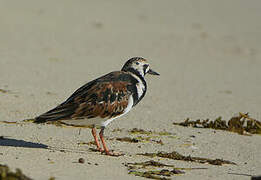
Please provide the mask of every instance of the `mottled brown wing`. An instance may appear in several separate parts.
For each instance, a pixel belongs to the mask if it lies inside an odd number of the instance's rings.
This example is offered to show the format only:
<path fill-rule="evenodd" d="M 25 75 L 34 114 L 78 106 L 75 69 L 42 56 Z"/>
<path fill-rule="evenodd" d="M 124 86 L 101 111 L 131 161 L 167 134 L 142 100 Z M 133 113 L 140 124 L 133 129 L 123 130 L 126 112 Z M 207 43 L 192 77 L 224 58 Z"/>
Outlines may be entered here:
<path fill-rule="evenodd" d="M 128 82 L 120 81 L 116 81 L 118 82 L 105 82 L 97 84 L 89 89 L 87 96 L 79 96 L 74 99 L 75 104 L 79 105 L 78 106 L 75 110 L 71 117 L 72 118 L 92 118 L 96 117 L 107 118 L 115 117 L 123 113 L 125 108 L 128 106 L 128 101 L 131 94 L 127 89 Z"/>
<path fill-rule="evenodd" d="M 36 118 L 35 123 L 42 123 L 48 121 L 52 121 L 68 119 L 93 118 L 98 117 L 105 118 L 109 118 L 114 117 L 123 113 L 128 104 L 128 100 L 131 93 L 126 87 L 131 83 L 127 81 L 106 81 L 106 78 L 105 81 L 92 81 L 76 91 L 74 94 L 63 103 L 55 108 L 43 114 Z"/>

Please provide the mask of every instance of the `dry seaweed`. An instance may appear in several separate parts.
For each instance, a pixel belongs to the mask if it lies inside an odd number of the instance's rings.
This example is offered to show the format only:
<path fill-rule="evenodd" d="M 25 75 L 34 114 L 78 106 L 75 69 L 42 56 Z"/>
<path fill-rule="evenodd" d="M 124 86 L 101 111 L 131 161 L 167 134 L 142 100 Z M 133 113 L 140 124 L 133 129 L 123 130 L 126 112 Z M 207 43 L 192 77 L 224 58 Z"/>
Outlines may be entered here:
<path fill-rule="evenodd" d="M 141 141 L 135 138 L 125 137 L 121 137 L 123 138 L 116 138 L 117 141 L 127 142 L 132 143 L 137 143 Z"/>
<path fill-rule="evenodd" d="M 151 161 L 140 162 L 130 163 L 126 163 L 125 165 L 128 169 L 128 173 L 137 176 L 153 179 L 159 179 L 161 180 L 166 179 L 170 179 L 171 176 L 179 174 L 183 174 L 186 172 L 182 170 L 189 170 L 208 169 L 206 168 L 177 168 L 173 165 L 165 164 L 155 161 L 151 160 Z M 170 168 L 168 169 L 165 168 Z M 149 171 L 148 169 L 149 167 Z"/>
<path fill-rule="evenodd" d="M 123 130 L 124 129 L 116 128 L 111 131 L 113 132 L 122 132 Z"/>
<path fill-rule="evenodd" d="M 0 179 L 3 180 L 32 180 L 32 179 L 23 174 L 21 170 L 20 169 L 16 169 L 16 172 L 14 172 L 10 171 L 9 167 L 5 165 L 1 165 L 0 163 Z"/>
<path fill-rule="evenodd" d="M 164 145 L 163 141 L 161 139 L 159 140 L 152 140 L 154 139 L 150 140 L 157 143 L 157 144 Z"/>
<path fill-rule="evenodd" d="M 179 160 L 195 162 L 204 164 L 206 163 L 214 165 L 216 165 L 231 164 L 236 165 L 236 163 L 229 161 L 221 159 L 211 159 L 199 157 L 187 156 L 182 155 L 175 151 L 174 151 L 170 153 L 165 152 L 151 153 L 137 154 L 140 155 L 151 157 L 159 157 L 171 159 L 175 160 Z"/>
<path fill-rule="evenodd" d="M 129 167 L 138 166 L 142 166 L 140 167 L 145 168 L 149 166 L 156 167 L 174 167 L 174 165 L 169 165 L 161 163 L 156 161 L 151 160 L 149 161 L 144 162 L 136 163 L 138 162 L 132 163 L 128 163 L 125 165 Z"/>
<path fill-rule="evenodd" d="M 173 135 L 172 133 L 165 131 L 158 132 L 152 131 L 147 131 L 142 129 L 134 128 L 128 131 L 128 132 L 132 134 L 139 134 L 150 135 L 154 134 L 162 136 L 168 136 Z"/>
<path fill-rule="evenodd" d="M 133 175 L 147 178 L 161 180 L 170 180 L 170 178 L 165 178 L 168 177 L 169 177 L 176 174 L 184 174 L 184 172 L 183 171 L 172 169 L 174 170 L 163 169 L 162 170 L 158 170 L 144 171 L 129 171 L 129 174 L 133 174 Z M 167 177 L 162 177 L 162 176 L 166 176 Z"/>
<path fill-rule="evenodd" d="M 142 129 L 134 128 L 128 131 L 128 132 L 132 134 L 143 134 L 148 135 L 152 134 L 152 131 L 146 131 Z"/>
<path fill-rule="evenodd" d="M 169 177 L 175 174 L 184 174 L 185 172 L 178 169 L 179 168 L 175 168 L 174 169 L 174 165 L 168 165 L 155 161 L 145 161 L 147 162 L 131 163 L 126 163 L 125 165 L 128 169 L 129 172 L 127 173 L 137 176 L 153 179 L 159 179 L 161 180 L 166 179 L 170 179 L 165 177 Z M 172 170 L 165 169 L 153 170 L 142 171 L 141 169 L 145 169 L 148 167 L 154 167 L 158 168 L 169 167 L 173 168 Z"/>
<path fill-rule="evenodd" d="M 197 128 L 210 128 L 214 129 L 223 130 L 234 132 L 242 135 L 246 135 L 247 133 L 254 134 L 261 134 L 261 122 L 255 119 L 249 117 L 248 113 L 244 114 L 245 113 L 239 113 L 239 115 L 237 116 L 232 117 L 228 122 L 226 120 L 222 120 L 222 117 L 219 117 L 213 121 L 211 121 L 208 119 L 204 120 L 200 120 L 200 119 L 194 121 L 187 118 L 184 122 L 178 123 L 173 123 L 174 125 L 187 126 L 191 126 Z"/>
<path fill-rule="evenodd" d="M 96 145 L 96 142 L 94 141 L 86 142 L 81 141 L 81 142 L 76 143 L 79 145 Z"/>
<path fill-rule="evenodd" d="M 154 142 L 161 145 L 165 145 L 164 144 L 161 139 L 159 140 L 152 139 L 151 137 L 145 137 L 139 136 L 135 138 L 127 137 L 122 137 L 122 138 L 120 137 L 115 139 L 118 141 L 124 142 L 135 143 L 144 142 L 142 143 L 147 142 Z"/>
<path fill-rule="evenodd" d="M 9 124 L 19 124 L 15 121 L 9 122 L 10 121 L 0 121 L 0 123 Z"/>
<path fill-rule="evenodd" d="M 170 180 L 170 178 L 162 177 L 161 177 L 158 175 L 153 175 L 156 174 L 152 172 L 154 171 L 143 171 L 145 172 L 141 171 L 129 171 L 129 174 L 133 174 L 133 175 L 146 178 L 160 180 Z"/>
<path fill-rule="evenodd" d="M 10 91 L 11 90 L 0 89 L 0 92 L 3 93 L 9 93 Z"/>
<path fill-rule="evenodd" d="M 166 136 L 170 138 L 176 138 L 173 133 L 168 132 L 164 130 L 165 131 L 156 132 L 158 131 L 147 131 L 142 129 L 134 128 L 130 130 L 127 131 L 131 134 L 134 135 L 144 135 L 148 137 L 139 136 L 135 139 L 141 140 L 143 142 L 155 142 L 155 143 L 163 145 L 164 144 L 161 139 L 159 140 L 151 139 L 154 138 L 160 138 L 162 136 Z"/>

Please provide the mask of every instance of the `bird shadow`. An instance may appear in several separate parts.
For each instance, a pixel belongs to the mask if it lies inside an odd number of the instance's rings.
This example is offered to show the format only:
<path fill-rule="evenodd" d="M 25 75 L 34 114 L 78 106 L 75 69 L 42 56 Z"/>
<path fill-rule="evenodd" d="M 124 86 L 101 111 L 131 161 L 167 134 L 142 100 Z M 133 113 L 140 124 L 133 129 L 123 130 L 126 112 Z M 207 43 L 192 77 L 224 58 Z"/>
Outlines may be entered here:
<path fill-rule="evenodd" d="M 39 143 L 28 142 L 28 141 L 14 139 L 1 136 L 0 139 L 0 146 L 16 147 L 33 148 L 40 148 L 47 149 L 48 147 L 47 145 Z"/>

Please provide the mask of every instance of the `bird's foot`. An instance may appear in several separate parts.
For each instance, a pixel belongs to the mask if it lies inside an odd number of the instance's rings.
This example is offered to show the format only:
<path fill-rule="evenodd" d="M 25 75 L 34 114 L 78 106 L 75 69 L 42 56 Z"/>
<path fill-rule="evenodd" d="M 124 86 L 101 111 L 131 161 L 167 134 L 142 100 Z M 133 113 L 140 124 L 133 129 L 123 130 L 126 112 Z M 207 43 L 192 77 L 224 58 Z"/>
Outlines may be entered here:
<path fill-rule="evenodd" d="M 116 156 L 114 157 L 124 156 L 125 154 L 121 152 L 109 151 L 105 151 L 105 150 L 101 153 L 109 156 Z"/>

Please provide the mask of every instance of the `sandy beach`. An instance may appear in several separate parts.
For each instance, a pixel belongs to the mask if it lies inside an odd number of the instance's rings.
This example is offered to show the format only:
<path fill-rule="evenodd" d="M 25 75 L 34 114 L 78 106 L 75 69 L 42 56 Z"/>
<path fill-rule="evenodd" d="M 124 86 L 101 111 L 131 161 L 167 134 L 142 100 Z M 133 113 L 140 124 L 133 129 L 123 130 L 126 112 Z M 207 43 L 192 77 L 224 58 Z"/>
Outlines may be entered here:
<path fill-rule="evenodd" d="M 45 180 L 53 177 L 58 180 L 81 179 L 144 179 L 129 173 L 127 163 L 144 162 L 152 160 L 184 169 L 184 174 L 171 176 L 166 178 L 187 180 L 192 179 L 209 179 L 226 180 L 237 179 L 248 180 L 252 176 L 261 175 L 261 135 L 246 136 L 230 132 L 218 130 L 177 126 L 172 123 L 182 122 L 187 118 L 194 119 L 215 119 L 220 116 L 227 120 L 240 112 L 248 113 L 253 118 L 261 120 L 261 81 L 261 34 L 260 11 L 261 1 L 230 0 L 164 1 L 151 0 L 71 1 L 35 1 L 31 0 L 21 1 L 13 1 L 1 0 L 0 7 L 0 121 L 15 122 L 17 123 L 0 123 L 0 159 L 0 164 L 6 164 L 13 170 L 19 167 L 26 176 L 36 180 Z M 112 122 L 105 130 L 108 146 L 116 151 L 124 152 L 125 156 L 115 157 L 106 156 L 91 150 L 94 146 L 89 143 L 93 140 L 90 128 L 63 127 L 47 124 L 24 123 L 23 120 L 34 118 L 61 103 L 83 84 L 112 71 L 120 70 L 127 59 L 136 56 L 147 58 L 152 69 L 160 73 L 159 77 L 146 76 L 148 90 L 144 99 L 128 114 Z M 227 160 L 237 164 L 226 164 L 221 166 L 176 160 L 159 157 L 153 158 L 137 155 L 141 153 L 156 153 L 161 151 L 168 152 L 178 151 L 181 155 Z M 137 142 L 124 142 L 116 139 L 125 137 L 141 139 Z M 134 128 L 141 129 L 149 133 L 130 133 Z M 78 158 L 83 158 L 86 162 L 78 163 Z"/>

